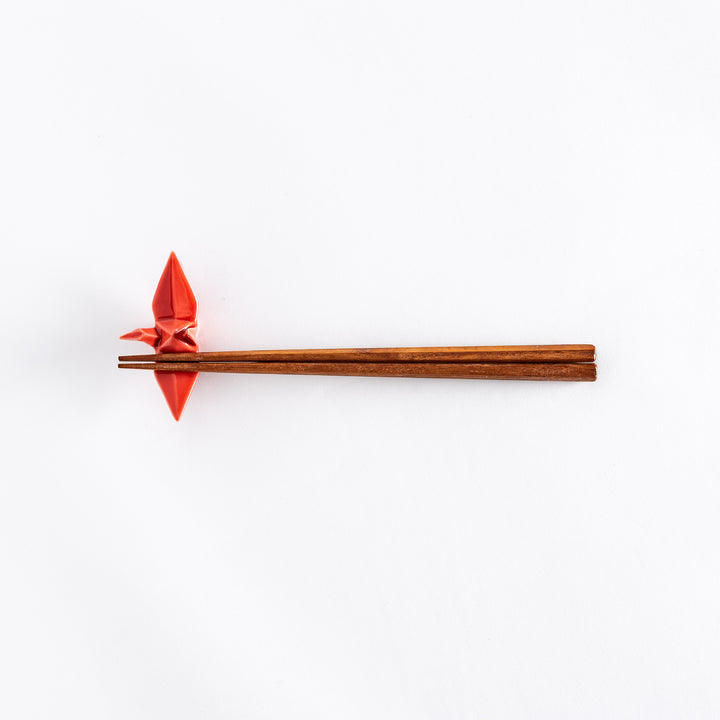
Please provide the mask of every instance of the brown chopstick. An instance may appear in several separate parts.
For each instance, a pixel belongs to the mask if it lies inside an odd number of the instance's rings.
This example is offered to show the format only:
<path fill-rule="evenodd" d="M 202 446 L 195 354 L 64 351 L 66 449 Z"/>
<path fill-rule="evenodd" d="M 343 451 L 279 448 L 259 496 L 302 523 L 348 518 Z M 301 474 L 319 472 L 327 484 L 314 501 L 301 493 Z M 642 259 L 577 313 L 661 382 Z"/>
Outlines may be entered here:
<path fill-rule="evenodd" d="M 438 347 L 364 348 L 356 349 L 327 349 L 255 350 L 232 352 L 215 352 L 120 356 L 118 360 L 126 362 L 235 362 L 356 363 L 372 362 L 393 363 L 426 363 L 430 362 L 455 363 L 570 363 L 593 362 L 595 358 L 595 346 L 587 344 L 568 345 L 482 346 Z"/>
<path fill-rule="evenodd" d="M 233 362 L 148 362 L 144 363 L 120 363 L 118 367 L 124 369 L 143 369 L 161 372 L 199 372 L 257 374 L 277 374 L 434 378 L 576 381 L 594 381 L 596 377 L 596 365 L 592 363 L 424 363 L 406 362 L 402 363 L 348 362 L 341 363 Z"/>

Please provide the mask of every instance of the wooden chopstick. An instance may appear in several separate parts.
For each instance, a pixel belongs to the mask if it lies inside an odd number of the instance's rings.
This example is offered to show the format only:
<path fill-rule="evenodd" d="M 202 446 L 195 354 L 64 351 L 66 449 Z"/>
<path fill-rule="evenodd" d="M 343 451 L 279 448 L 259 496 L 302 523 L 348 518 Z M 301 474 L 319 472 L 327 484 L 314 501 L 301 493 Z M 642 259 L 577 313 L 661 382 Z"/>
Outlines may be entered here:
<path fill-rule="evenodd" d="M 413 362 L 391 363 L 364 362 L 360 363 L 343 362 L 339 363 L 311 362 L 307 363 L 265 362 L 147 362 L 143 363 L 119 363 L 118 367 L 124 369 L 142 369 L 160 372 L 204 372 L 223 373 L 357 376 L 477 379 L 584 381 L 594 381 L 596 377 L 596 365 L 592 363 L 420 363 Z M 147 356 L 154 359 L 161 356 Z"/>
<path fill-rule="evenodd" d="M 595 346 L 587 344 L 568 345 L 482 346 L 448 347 L 409 347 L 391 348 L 259 350 L 228 352 L 180 353 L 148 355 L 120 355 L 119 360 L 125 362 L 140 362 L 144 361 L 161 362 L 231 362 L 360 363 L 370 362 L 395 363 L 426 363 L 431 362 L 454 363 L 570 363 L 593 362 L 595 358 Z"/>

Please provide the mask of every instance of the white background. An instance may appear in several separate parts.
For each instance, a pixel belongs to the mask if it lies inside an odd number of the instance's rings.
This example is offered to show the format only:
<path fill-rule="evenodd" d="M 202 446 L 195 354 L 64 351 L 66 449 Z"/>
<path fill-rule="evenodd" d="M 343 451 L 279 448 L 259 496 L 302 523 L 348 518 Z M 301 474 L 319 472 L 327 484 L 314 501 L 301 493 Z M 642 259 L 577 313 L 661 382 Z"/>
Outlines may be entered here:
<path fill-rule="evenodd" d="M 10 719 L 569 718 L 717 718 L 720 713 L 720 474 L 718 470 L 718 286 L 720 215 L 720 10 L 715 2 L 144 2 L 6 2 L 0 16 L 0 221 L 3 323 L 2 472 L 0 507 L 0 716 Z M 599 381 L 591 384 L 203 375 L 179 424 L 174 422 L 151 375 L 116 370 L 116 355 L 146 348 L 116 340 L 121 333 L 152 322 L 151 297 L 170 250 L 176 250 L 197 295 L 203 349 L 592 342 L 599 347 Z"/>

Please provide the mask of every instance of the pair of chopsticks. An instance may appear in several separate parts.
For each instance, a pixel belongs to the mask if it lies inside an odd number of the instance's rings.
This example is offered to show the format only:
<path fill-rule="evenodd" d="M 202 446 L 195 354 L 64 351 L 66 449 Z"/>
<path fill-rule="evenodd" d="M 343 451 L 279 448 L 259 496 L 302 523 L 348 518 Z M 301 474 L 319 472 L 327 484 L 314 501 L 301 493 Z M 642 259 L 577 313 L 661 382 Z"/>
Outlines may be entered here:
<path fill-rule="evenodd" d="M 152 370 L 158 372 L 196 372 L 391 377 L 525 380 L 596 381 L 595 346 L 586 344 L 564 345 L 488 346 L 294 350 L 271 350 L 224 352 L 180 353 L 120 356 L 118 368 Z"/>

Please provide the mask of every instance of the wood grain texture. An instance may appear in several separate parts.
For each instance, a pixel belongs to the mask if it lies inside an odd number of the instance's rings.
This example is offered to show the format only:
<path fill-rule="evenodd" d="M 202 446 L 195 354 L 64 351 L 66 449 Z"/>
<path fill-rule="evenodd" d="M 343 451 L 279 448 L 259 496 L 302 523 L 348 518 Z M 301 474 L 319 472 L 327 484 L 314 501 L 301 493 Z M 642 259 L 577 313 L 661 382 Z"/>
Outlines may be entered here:
<path fill-rule="evenodd" d="M 274 374 L 432 378 L 520 380 L 565 381 L 596 381 L 596 365 L 592 363 L 374 363 L 367 362 L 359 363 L 321 363 L 249 362 L 245 363 L 231 362 L 148 362 L 144 363 L 120 363 L 118 367 L 122 369 L 141 369 L 165 372 L 201 372 L 251 374 Z"/>
<path fill-rule="evenodd" d="M 307 363 L 314 362 L 337 363 L 341 362 L 358 363 L 368 362 L 407 363 L 439 362 L 444 363 L 567 363 L 594 362 L 596 354 L 595 346 L 588 344 L 568 345 L 471 346 L 449 347 L 410 347 L 388 348 L 262 350 L 254 351 L 187 353 L 147 355 L 120 356 L 118 360 L 128 362 L 152 361 L 165 362 L 185 362 L 189 360 L 207 362 L 286 362 Z"/>

